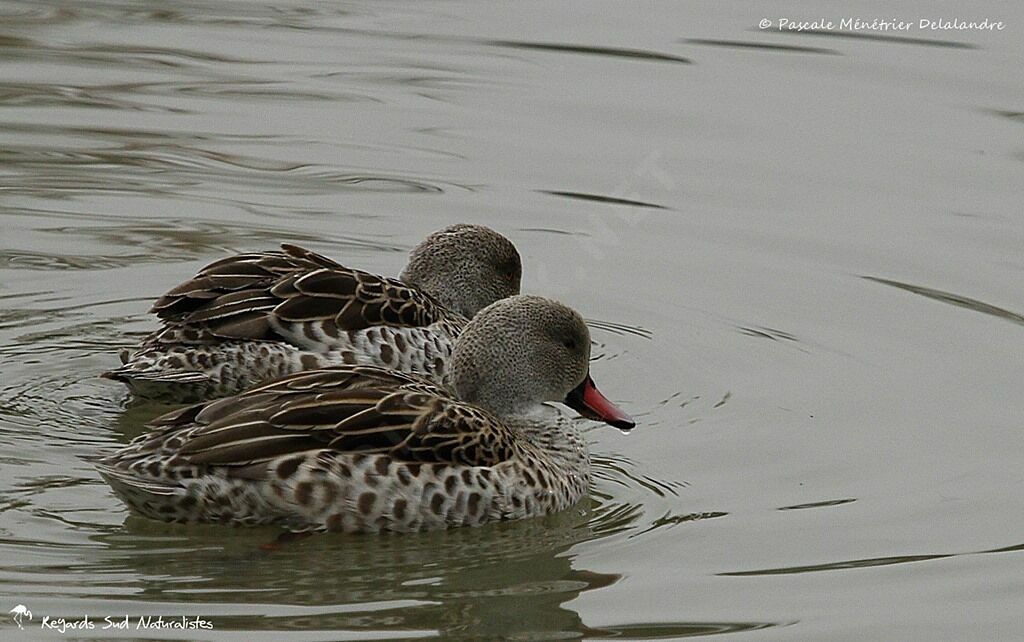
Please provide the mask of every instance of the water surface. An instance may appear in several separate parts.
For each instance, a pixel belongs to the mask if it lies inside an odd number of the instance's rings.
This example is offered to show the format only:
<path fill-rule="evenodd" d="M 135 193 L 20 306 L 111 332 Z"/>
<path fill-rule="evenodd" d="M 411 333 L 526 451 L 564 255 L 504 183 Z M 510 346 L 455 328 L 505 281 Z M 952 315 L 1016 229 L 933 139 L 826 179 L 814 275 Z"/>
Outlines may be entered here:
<path fill-rule="evenodd" d="M 1024 12 L 1008 4 L 918 3 L 900 5 L 898 18 L 1003 19 L 1005 31 L 866 33 L 759 31 L 758 20 L 786 15 L 732 4 L 362 2 L 33 2 L 0 5 L 0 560 L 0 612 L 25 604 L 35 637 L 210 639 L 596 638 L 657 639 L 746 632 L 755 639 L 1006 639 L 1020 634 L 1024 533 L 1020 383 L 1024 309 L 1024 187 Z M 590 318 L 596 346 L 593 373 L 604 391 L 640 421 L 630 436 L 596 425 L 589 433 L 597 473 L 592 496 L 573 511 L 527 522 L 404 537 L 316 537 L 266 551 L 277 531 L 165 526 L 129 516 L 86 460 L 129 439 L 166 407 L 129 402 L 120 386 L 95 377 L 155 325 L 145 311 L 152 299 L 223 254 L 294 242 L 360 268 L 396 275 L 409 249 L 429 232 L 460 220 L 493 226 L 512 238 L 525 257 L 524 290 L 565 300 Z M 104 617 L 202 618 L 215 630 L 103 630 Z M 38 628 L 43 617 L 94 620 L 96 629 L 61 634 Z M 863 0 L 842 7 L 852 17 L 894 17 L 892 6 Z"/>

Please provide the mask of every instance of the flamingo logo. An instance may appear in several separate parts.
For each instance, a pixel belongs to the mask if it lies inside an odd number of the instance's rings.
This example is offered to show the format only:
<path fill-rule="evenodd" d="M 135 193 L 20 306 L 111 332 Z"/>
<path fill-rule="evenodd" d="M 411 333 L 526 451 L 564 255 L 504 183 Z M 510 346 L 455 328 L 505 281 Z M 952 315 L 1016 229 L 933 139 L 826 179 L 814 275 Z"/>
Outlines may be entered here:
<path fill-rule="evenodd" d="M 30 622 L 32 619 L 32 612 L 25 606 L 20 604 L 10 610 L 10 612 L 15 622 L 19 627 L 19 629 L 24 630 L 23 623 L 23 619 L 27 618 Z"/>

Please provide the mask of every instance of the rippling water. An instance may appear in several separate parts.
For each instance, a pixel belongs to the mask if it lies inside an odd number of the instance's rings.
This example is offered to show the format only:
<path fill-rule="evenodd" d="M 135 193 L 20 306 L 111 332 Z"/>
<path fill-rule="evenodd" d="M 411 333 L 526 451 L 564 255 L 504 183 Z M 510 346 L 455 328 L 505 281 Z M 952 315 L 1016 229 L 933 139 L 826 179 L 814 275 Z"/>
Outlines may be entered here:
<path fill-rule="evenodd" d="M 464 3 L 9 1 L 0 6 L 0 218 L 0 613 L 24 604 L 35 636 L 60 636 L 39 626 L 43 618 L 92 619 L 96 629 L 65 633 L 70 637 L 389 639 L 435 636 L 468 639 L 672 638 L 753 631 L 759 639 L 1005 639 L 1021 634 L 1024 519 L 1020 389 L 1023 334 L 1024 11 L 1008 4 L 904 3 L 898 8 L 861 0 L 828 17 L 1003 19 L 1005 31 L 793 32 L 757 29 L 758 20 L 784 17 L 733 4 L 599 3 L 479 5 Z M 591 498 L 572 511 L 542 519 L 446 533 L 378 537 L 320 536 L 270 547 L 278 531 L 168 526 L 128 516 L 88 463 L 89 456 L 128 440 L 165 407 L 128 401 L 121 387 L 95 377 L 155 325 L 145 311 L 153 298 L 222 254 L 295 242 L 358 267 L 395 275 L 411 247 L 430 231 L 458 221 L 485 223 L 511 236 L 524 256 L 524 290 L 560 298 L 584 312 L 594 332 L 595 379 L 640 422 L 629 437 L 599 426 L 589 431 L 597 474 Z M 205 618 L 214 630 L 137 630 L 139 616 Z M 130 630 L 101 629 L 129 615 Z M 4 639 L 18 629 L 8 618 L 0 623 Z"/>

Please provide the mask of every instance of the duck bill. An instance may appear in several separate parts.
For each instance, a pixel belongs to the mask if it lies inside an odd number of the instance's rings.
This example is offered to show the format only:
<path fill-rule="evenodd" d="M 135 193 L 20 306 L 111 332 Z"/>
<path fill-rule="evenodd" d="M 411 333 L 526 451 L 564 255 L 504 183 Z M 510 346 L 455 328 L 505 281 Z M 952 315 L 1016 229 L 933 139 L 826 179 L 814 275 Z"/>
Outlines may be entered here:
<path fill-rule="evenodd" d="M 566 396 L 564 403 L 586 418 L 601 421 L 623 430 L 628 430 L 635 427 L 635 423 L 631 417 L 606 398 L 597 388 L 589 373 L 582 382 Z"/>

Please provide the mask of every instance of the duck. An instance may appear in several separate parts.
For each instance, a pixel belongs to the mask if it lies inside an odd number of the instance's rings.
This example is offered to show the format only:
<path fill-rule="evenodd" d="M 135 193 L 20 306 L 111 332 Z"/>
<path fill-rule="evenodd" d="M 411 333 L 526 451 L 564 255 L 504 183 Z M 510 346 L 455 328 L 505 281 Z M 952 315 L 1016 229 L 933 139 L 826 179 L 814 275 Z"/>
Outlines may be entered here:
<path fill-rule="evenodd" d="M 339 366 L 296 373 L 236 395 L 174 411 L 152 422 L 152 430 L 96 462 L 99 473 L 133 513 L 164 522 L 225 524 L 237 526 L 277 525 L 293 532 L 416 532 L 535 517 L 571 508 L 588 492 L 591 478 L 589 452 L 579 422 L 549 404 L 560 401 L 583 416 L 629 431 L 636 423 L 598 390 L 590 373 L 590 336 L 583 318 L 567 305 L 535 295 L 519 295 L 494 302 L 472 318 L 456 341 L 451 363 L 452 389 L 445 389 L 423 376 L 370 366 Z"/>
<path fill-rule="evenodd" d="M 169 290 L 151 308 L 163 325 L 145 338 L 137 350 L 120 352 L 122 365 L 99 376 L 124 383 L 135 396 L 171 403 L 190 403 L 236 394 L 248 388 L 291 373 L 339 364 L 368 365 L 421 374 L 440 384 L 447 383 L 447 366 L 454 340 L 471 317 L 491 302 L 520 293 L 522 261 L 514 244 L 498 232 L 481 225 L 457 224 L 431 234 L 411 251 L 408 263 L 397 280 L 347 267 L 317 253 L 286 243 L 278 251 L 238 254 L 207 265 L 192 278 Z"/>

